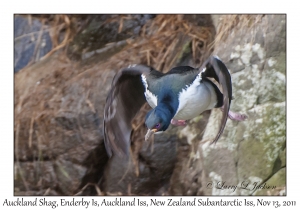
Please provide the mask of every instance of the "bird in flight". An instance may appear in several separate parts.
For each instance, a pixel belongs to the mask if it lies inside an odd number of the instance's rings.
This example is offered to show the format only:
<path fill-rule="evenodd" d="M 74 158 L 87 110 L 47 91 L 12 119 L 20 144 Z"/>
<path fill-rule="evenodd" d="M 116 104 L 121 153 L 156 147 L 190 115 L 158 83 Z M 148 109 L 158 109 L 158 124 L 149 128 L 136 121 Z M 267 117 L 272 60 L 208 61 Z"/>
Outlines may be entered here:
<path fill-rule="evenodd" d="M 133 65 L 123 69 L 113 78 L 111 89 L 108 94 L 104 110 L 104 140 L 106 149 L 109 156 L 113 154 L 121 156 L 128 156 L 130 148 L 130 138 L 132 130 L 131 123 L 132 120 L 143 105 L 147 102 L 153 109 L 149 111 L 146 115 L 145 123 L 148 129 L 144 139 L 146 140 L 153 134 L 165 131 L 171 124 L 177 126 L 186 126 L 186 121 L 199 115 L 203 112 L 215 108 L 221 108 L 223 113 L 219 130 L 212 143 L 216 143 L 221 135 L 225 127 L 228 118 L 233 120 L 242 121 L 246 119 L 245 115 L 229 111 L 232 98 L 232 87 L 230 74 L 224 63 L 216 56 L 210 56 L 203 64 L 200 68 L 193 68 L 189 66 L 183 66 L 175 67 L 165 74 L 145 65 Z M 219 87 L 210 79 L 213 78 L 219 85 Z"/>

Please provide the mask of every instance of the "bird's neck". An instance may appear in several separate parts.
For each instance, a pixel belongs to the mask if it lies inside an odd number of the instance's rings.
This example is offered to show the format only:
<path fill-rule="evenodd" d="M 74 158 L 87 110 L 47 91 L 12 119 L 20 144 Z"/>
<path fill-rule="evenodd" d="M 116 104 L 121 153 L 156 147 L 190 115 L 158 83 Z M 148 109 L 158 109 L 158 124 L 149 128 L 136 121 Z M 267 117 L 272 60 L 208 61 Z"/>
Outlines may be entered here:
<path fill-rule="evenodd" d="M 159 112 L 165 113 L 164 114 L 165 116 L 170 123 L 171 120 L 174 116 L 175 115 L 178 108 L 179 103 L 175 96 L 173 96 L 170 94 L 166 94 L 161 97 L 159 97 L 158 102 L 158 103 L 155 109 Z"/>

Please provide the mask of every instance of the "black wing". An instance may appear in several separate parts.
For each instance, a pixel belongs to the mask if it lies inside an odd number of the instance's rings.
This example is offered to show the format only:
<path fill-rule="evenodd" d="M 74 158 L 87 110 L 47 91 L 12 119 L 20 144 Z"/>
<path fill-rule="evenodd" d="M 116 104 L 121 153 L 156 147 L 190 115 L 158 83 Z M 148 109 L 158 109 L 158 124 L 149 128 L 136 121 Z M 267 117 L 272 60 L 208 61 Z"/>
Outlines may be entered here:
<path fill-rule="evenodd" d="M 117 73 L 113 79 L 111 89 L 107 97 L 105 106 L 104 111 L 104 139 L 106 150 L 110 158 L 114 154 L 121 156 L 128 156 L 130 147 L 130 138 L 132 129 L 131 122 L 134 117 L 141 107 L 146 101 L 144 94 L 144 87 L 141 78 L 141 74 L 149 74 L 152 69 L 150 67 L 142 65 L 136 65 L 124 69 Z"/>
<path fill-rule="evenodd" d="M 223 132 L 224 129 L 227 121 L 228 115 L 229 110 L 232 98 L 232 90 L 231 77 L 229 72 L 227 68 L 223 62 L 215 56 L 212 56 L 206 60 L 200 69 L 204 69 L 202 71 L 202 77 L 211 77 L 215 79 L 220 85 L 223 91 L 223 114 L 219 131 L 212 143 L 216 143 Z"/>

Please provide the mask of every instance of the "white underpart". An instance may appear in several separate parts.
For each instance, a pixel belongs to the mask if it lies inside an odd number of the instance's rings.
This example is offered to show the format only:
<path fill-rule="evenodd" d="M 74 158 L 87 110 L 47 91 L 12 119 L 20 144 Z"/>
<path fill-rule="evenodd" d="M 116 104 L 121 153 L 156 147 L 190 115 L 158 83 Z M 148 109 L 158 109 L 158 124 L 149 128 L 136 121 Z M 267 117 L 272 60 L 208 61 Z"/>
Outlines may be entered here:
<path fill-rule="evenodd" d="M 201 83 L 199 82 L 202 80 L 201 75 L 201 73 L 199 73 L 193 83 L 189 85 L 179 93 L 179 104 L 178 109 L 174 117 L 173 118 L 177 120 L 188 120 L 193 118 L 197 116 L 206 110 L 208 110 L 214 108 L 217 102 L 217 99 L 215 91 L 212 85 L 209 83 L 205 81 Z"/>
<path fill-rule="evenodd" d="M 145 87 L 145 91 L 146 90 L 144 94 L 145 94 L 146 99 L 149 105 L 153 108 L 155 108 L 157 105 L 157 96 L 156 96 L 151 92 L 148 90 L 148 86 L 146 78 L 142 73 L 141 78 L 142 76 L 142 81 Z"/>

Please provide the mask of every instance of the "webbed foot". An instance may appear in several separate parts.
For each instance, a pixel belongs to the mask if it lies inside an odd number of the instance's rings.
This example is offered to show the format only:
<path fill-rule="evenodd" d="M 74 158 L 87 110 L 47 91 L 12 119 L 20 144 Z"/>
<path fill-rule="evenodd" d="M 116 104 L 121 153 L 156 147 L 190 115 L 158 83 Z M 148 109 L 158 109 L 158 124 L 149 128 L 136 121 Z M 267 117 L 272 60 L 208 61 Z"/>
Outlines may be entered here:
<path fill-rule="evenodd" d="M 243 121 L 247 119 L 247 116 L 243 114 L 237 113 L 230 111 L 228 113 L 228 118 L 232 119 L 230 120 Z"/>
<path fill-rule="evenodd" d="M 179 126 L 186 126 L 187 124 L 186 120 L 178 120 L 172 119 L 171 122 L 172 125 Z"/>

